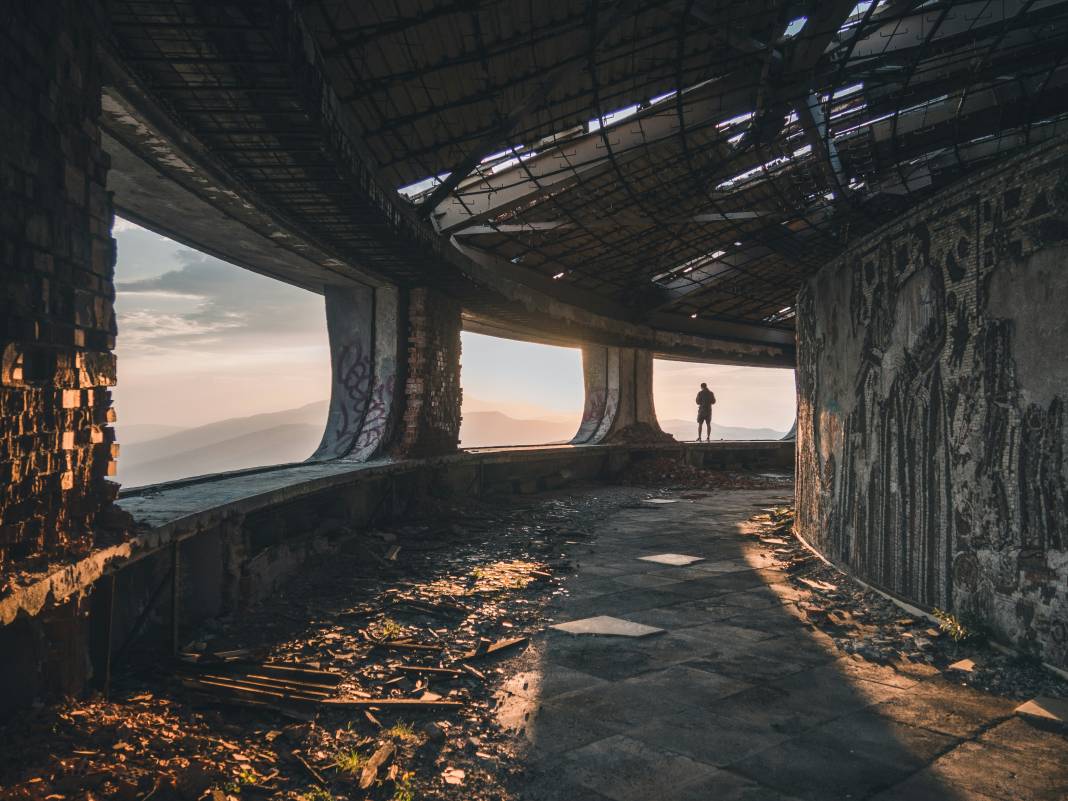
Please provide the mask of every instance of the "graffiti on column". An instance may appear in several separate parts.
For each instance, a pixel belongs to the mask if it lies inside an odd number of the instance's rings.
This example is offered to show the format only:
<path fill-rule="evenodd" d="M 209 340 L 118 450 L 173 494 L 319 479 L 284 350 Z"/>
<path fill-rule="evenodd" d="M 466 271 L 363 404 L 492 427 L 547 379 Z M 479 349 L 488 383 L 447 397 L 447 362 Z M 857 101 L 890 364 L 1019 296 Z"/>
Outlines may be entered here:
<path fill-rule="evenodd" d="M 353 449 L 354 453 L 362 452 L 366 449 L 373 449 L 380 445 L 386 436 L 389 422 L 392 402 L 394 395 L 395 376 L 390 376 L 375 386 L 370 399 L 360 432 L 356 439 Z"/>
<path fill-rule="evenodd" d="M 335 383 L 334 392 L 341 392 L 336 407 L 337 416 L 333 425 L 335 437 L 340 440 L 355 433 L 367 404 L 373 373 L 370 355 L 366 353 L 361 339 L 345 345 L 339 349 L 335 371 Z"/>
<path fill-rule="evenodd" d="M 601 419 L 604 414 L 606 399 L 606 391 L 602 389 L 589 390 L 587 397 L 580 426 L 581 425 Z"/>

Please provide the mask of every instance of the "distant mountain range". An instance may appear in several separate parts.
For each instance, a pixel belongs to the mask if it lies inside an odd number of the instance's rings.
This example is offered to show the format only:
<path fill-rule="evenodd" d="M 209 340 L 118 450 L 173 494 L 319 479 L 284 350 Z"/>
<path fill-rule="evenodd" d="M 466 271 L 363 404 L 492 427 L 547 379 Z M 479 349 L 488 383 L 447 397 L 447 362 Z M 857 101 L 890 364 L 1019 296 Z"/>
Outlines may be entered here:
<path fill-rule="evenodd" d="M 711 425 L 711 440 L 775 440 L 782 439 L 787 432 L 766 428 L 752 428 L 720 425 L 713 421 Z M 690 421 L 673 419 L 660 422 L 661 429 L 670 434 L 680 441 L 692 441 L 696 439 L 697 431 L 697 425 L 696 420 Z"/>
<path fill-rule="evenodd" d="M 125 486 L 136 486 L 249 467 L 300 461 L 307 458 L 319 444 L 326 419 L 327 401 L 322 401 L 283 411 L 228 419 L 201 426 L 170 431 L 161 436 L 147 439 L 137 439 L 138 435 L 150 429 L 148 425 L 124 427 L 119 423 L 116 433 L 121 448 L 117 466 L 117 479 Z M 125 440 L 127 429 L 131 429 L 131 439 Z"/>
<path fill-rule="evenodd" d="M 297 408 L 271 413 L 228 419 L 202 426 L 186 428 L 162 424 L 117 425 L 117 439 L 121 446 L 117 478 L 124 486 L 130 487 L 243 468 L 305 460 L 318 447 L 327 413 L 327 401 L 321 401 Z M 464 411 L 460 442 L 464 448 L 514 444 L 548 444 L 566 442 L 575 434 L 579 421 L 567 421 L 554 414 L 552 419 L 518 419 L 497 411 Z M 759 439 L 779 439 L 785 434 L 776 430 L 720 426 L 712 423 L 712 438 L 728 440 Z M 664 430 L 683 441 L 696 439 L 696 422 L 668 420 L 660 423 Z M 473 401 L 474 408 L 484 408 L 484 402 Z"/>

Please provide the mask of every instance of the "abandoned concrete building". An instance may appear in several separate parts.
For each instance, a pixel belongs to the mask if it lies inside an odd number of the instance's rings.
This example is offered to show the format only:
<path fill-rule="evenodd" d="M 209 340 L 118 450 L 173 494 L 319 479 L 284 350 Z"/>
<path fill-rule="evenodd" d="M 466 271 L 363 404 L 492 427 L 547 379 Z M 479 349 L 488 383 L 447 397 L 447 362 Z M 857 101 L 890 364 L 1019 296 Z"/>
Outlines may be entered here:
<path fill-rule="evenodd" d="M 6 0 L 0 7 L 0 579 L 0 798 L 99 799 L 648 799 L 1064 801 L 1068 785 L 1068 1 L 1021 0 Z M 333 374 L 328 420 L 309 460 L 125 489 L 117 483 L 116 325 L 115 214 L 199 251 L 323 297 Z M 570 445 L 464 449 L 461 443 L 461 331 L 581 348 L 586 406 Z M 680 443 L 659 428 L 652 393 L 653 359 L 795 369 L 797 422 L 787 440 Z"/>

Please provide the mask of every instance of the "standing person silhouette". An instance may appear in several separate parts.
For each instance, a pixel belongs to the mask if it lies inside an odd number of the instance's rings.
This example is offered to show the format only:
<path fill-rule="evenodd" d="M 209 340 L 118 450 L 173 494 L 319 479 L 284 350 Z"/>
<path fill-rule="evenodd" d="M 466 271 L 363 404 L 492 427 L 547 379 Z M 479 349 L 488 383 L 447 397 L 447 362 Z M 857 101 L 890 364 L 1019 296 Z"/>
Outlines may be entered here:
<path fill-rule="evenodd" d="M 698 407 L 698 436 L 697 441 L 701 442 L 701 437 L 702 423 L 706 428 L 706 441 L 710 442 L 711 406 L 717 402 L 714 393 L 708 388 L 706 383 L 701 383 L 701 388 L 696 397 L 696 403 Z"/>

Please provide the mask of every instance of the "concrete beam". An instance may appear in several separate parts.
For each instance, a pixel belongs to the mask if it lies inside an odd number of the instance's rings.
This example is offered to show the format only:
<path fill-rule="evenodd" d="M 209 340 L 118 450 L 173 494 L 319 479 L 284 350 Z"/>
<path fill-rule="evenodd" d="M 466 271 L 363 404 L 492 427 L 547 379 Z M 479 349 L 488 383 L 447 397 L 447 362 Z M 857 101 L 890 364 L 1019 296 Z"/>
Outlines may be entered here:
<path fill-rule="evenodd" d="M 148 98 L 112 67 L 102 102 L 102 144 L 113 160 L 107 188 L 114 193 L 115 209 L 125 218 L 181 243 L 244 268 L 319 293 L 325 285 L 383 285 L 381 278 L 340 260 L 314 244 L 308 236 L 279 224 L 277 218 L 247 196 L 247 190 L 223 171 L 210 154 L 185 132 L 174 129 Z"/>
<path fill-rule="evenodd" d="M 718 320 L 693 320 L 675 315 L 653 315 L 643 322 L 633 322 L 634 311 L 597 296 L 588 297 L 583 290 L 543 277 L 488 252 L 454 239 L 455 246 L 467 259 L 467 271 L 472 280 L 492 288 L 510 301 L 523 307 L 527 312 L 554 321 L 550 329 L 530 329 L 523 338 L 571 345 L 598 344 L 645 348 L 683 358 L 694 358 L 702 361 L 743 365 L 792 367 L 794 363 L 794 334 L 792 330 Z M 501 322 L 467 311 L 466 319 L 490 327 Z M 519 331 L 522 327 L 509 322 L 508 328 Z"/>
<path fill-rule="evenodd" d="M 676 225 L 683 226 L 736 221 L 746 221 L 763 218 L 778 213 L 771 211 L 737 211 L 739 212 L 705 213 L 684 217 L 653 218 L 622 214 L 594 220 L 568 221 L 557 220 L 549 221 L 533 221 L 514 224 L 476 225 L 457 230 L 455 236 L 463 236 L 498 234 L 533 233 L 573 230 L 579 228 L 641 228 L 668 225 Z"/>

